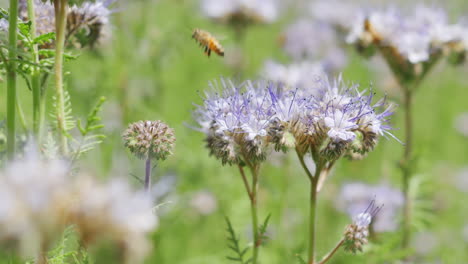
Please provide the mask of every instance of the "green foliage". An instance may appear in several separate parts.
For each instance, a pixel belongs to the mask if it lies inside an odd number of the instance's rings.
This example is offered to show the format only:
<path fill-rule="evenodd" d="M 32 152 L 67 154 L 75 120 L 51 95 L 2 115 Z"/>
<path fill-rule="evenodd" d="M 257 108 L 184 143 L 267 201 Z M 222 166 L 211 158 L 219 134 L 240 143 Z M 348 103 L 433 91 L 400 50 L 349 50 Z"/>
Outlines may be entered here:
<path fill-rule="evenodd" d="M 99 131 L 105 126 L 101 122 L 101 118 L 99 115 L 102 110 L 102 107 L 107 98 L 101 97 L 88 115 L 85 126 L 83 125 L 80 119 L 78 119 L 77 126 L 79 131 L 81 135 L 81 139 L 79 140 L 74 139 L 75 146 L 73 152 L 74 159 L 79 158 L 83 154 L 93 149 L 98 145 L 101 144 L 106 136 Z"/>
<path fill-rule="evenodd" d="M 226 258 L 232 261 L 241 263 L 242 264 L 247 264 L 251 262 L 251 259 L 245 260 L 245 256 L 249 249 L 249 247 L 246 247 L 242 249 L 240 245 L 240 240 L 238 236 L 236 234 L 229 218 L 226 215 L 225 219 L 227 226 L 228 238 L 227 236 L 228 243 L 228 247 L 232 250 L 234 255 L 232 256 L 227 256 Z"/>
<path fill-rule="evenodd" d="M 428 176 L 422 175 L 413 175 L 410 180 L 409 185 L 409 196 L 410 204 L 412 208 L 412 222 L 411 220 L 412 226 L 416 231 L 420 231 L 428 228 L 434 221 L 436 217 L 434 213 L 434 209 L 432 193 L 434 193 L 434 188 L 429 179 Z"/>
<path fill-rule="evenodd" d="M 307 262 L 298 254 L 297 253 L 296 257 L 298 261 L 299 264 L 307 264 Z"/>
<path fill-rule="evenodd" d="M 265 219 L 263 223 L 260 225 L 258 233 L 259 233 L 258 236 L 260 241 L 256 241 L 256 246 L 260 246 L 265 244 L 268 239 L 267 233 L 266 235 L 268 225 L 271 215 L 270 213 Z"/>

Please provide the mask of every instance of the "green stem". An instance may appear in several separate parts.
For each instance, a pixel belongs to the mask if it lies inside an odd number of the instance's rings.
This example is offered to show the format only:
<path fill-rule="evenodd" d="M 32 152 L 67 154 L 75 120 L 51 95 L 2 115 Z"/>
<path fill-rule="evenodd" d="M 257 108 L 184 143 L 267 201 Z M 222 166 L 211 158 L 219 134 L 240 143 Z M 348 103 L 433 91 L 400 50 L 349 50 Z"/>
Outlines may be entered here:
<path fill-rule="evenodd" d="M 145 163 L 145 190 L 148 194 L 150 192 L 151 178 L 151 158 L 149 154 L 148 156 Z"/>
<path fill-rule="evenodd" d="M 31 79 L 33 99 L 33 131 L 39 143 L 39 137 L 40 133 L 39 130 L 41 126 L 40 122 L 41 102 L 40 71 L 37 67 L 34 67 L 32 72 Z M 27 0 L 28 14 L 29 20 L 31 24 L 31 38 L 34 39 L 36 38 L 36 26 L 35 9 L 34 0 Z M 34 63 L 39 64 L 38 45 L 34 44 L 32 47 L 32 52 Z"/>
<path fill-rule="evenodd" d="M 261 244 L 261 242 L 259 238 L 258 225 L 257 199 L 258 179 L 258 170 L 259 168 L 257 164 L 256 166 L 255 166 L 251 168 L 252 175 L 252 179 L 251 198 L 250 200 L 251 204 L 251 211 L 252 221 L 253 237 L 254 245 L 253 249 L 252 264 L 256 264 L 257 262 L 259 252 L 259 248 Z"/>
<path fill-rule="evenodd" d="M 311 173 L 305 163 L 304 155 L 300 154 L 296 148 L 296 152 L 300 162 L 309 179 L 311 184 L 310 187 L 310 206 L 309 211 L 310 209 L 309 222 L 309 235 L 308 240 L 309 238 L 308 259 L 308 264 L 315 264 L 315 255 L 316 233 L 316 218 L 317 196 L 317 192 L 318 194 L 317 188 L 318 182 L 323 169 L 323 164 L 319 161 L 315 159 L 316 167 L 314 175 Z"/>
<path fill-rule="evenodd" d="M 9 58 L 7 70 L 7 156 L 9 160 L 14 159 L 15 149 L 15 121 L 16 91 L 16 62 L 15 62 L 17 55 L 17 28 L 18 6 L 18 0 L 10 0 L 9 19 L 9 50 L 8 55 Z"/>
<path fill-rule="evenodd" d="M 345 242 L 344 238 L 342 239 L 341 239 L 333 249 L 325 256 L 324 257 L 319 263 L 320 264 L 324 264 L 332 258 L 332 257 L 344 243 Z"/>
<path fill-rule="evenodd" d="M 404 209 L 403 228 L 403 235 L 402 244 L 403 248 L 407 248 L 411 237 L 411 200 L 409 196 L 409 184 L 411 175 L 411 171 L 410 164 L 412 160 L 413 129 L 412 124 L 413 124 L 412 117 L 412 91 L 406 86 L 404 93 L 404 97 L 405 123 L 405 148 L 401 164 L 402 172 L 403 191 L 405 199 Z"/>
<path fill-rule="evenodd" d="M 19 120 L 22 126 L 25 131 L 27 130 L 27 126 L 23 110 L 22 109 L 19 99 L 20 98 L 16 98 L 16 107 L 18 114 Z"/>
<path fill-rule="evenodd" d="M 68 153 L 68 146 L 65 128 L 65 113 L 64 100 L 63 77 L 63 55 L 64 49 L 65 35 L 67 12 L 67 0 L 54 0 L 56 27 L 55 55 L 55 87 L 57 122 L 57 127 L 59 135 L 60 150 L 62 154 L 66 156 Z"/>

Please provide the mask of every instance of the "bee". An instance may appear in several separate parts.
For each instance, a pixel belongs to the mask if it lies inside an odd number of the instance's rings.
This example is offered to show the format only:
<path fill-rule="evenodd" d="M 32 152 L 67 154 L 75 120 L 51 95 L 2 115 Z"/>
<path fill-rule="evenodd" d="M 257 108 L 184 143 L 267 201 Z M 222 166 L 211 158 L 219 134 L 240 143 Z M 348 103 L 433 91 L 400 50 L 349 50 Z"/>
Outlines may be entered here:
<path fill-rule="evenodd" d="M 204 52 L 209 58 L 212 50 L 213 51 L 220 56 L 224 56 L 224 49 L 216 38 L 212 36 L 209 32 L 199 29 L 194 29 L 192 36 L 192 38 L 196 40 L 200 45 L 200 46 L 204 47 Z"/>

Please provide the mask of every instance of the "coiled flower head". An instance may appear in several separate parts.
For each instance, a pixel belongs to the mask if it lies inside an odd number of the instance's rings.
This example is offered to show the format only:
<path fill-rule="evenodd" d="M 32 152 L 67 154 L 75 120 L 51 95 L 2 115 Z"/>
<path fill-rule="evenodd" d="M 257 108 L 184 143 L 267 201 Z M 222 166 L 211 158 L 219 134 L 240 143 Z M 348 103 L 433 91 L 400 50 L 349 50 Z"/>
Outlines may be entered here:
<path fill-rule="evenodd" d="M 364 212 L 360 213 L 353 218 L 353 223 L 347 226 L 344 233 L 344 240 L 345 238 L 344 246 L 346 251 L 350 252 L 355 253 L 362 250 L 364 245 L 368 243 L 369 230 L 369 226 L 374 218 L 383 206 L 375 206 L 375 200 L 373 200 Z"/>
<path fill-rule="evenodd" d="M 141 121 L 130 124 L 123 134 L 124 145 L 136 156 L 141 159 L 146 159 L 148 158 L 158 160 L 165 160 L 168 156 L 172 155 L 172 151 L 176 140 L 173 129 L 169 127 L 161 121 L 157 120 L 158 121 Z"/>

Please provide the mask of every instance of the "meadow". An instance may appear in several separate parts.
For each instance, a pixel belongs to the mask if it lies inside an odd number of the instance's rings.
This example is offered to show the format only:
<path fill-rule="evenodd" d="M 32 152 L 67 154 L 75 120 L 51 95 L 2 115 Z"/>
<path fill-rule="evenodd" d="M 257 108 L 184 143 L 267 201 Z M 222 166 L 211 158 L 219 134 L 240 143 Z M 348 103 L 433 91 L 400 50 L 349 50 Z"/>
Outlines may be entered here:
<path fill-rule="evenodd" d="M 161 120 L 174 130 L 176 140 L 172 155 L 163 161 L 156 161 L 153 172 L 155 213 L 158 219 L 157 227 L 148 236 L 152 245 L 143 263 L 178 264 L 234 263 L 226 258 L 231 252 L 228 246 L 225 216 L 229 218 L 243 245 L 247 245 L 252 239 L 249 202 L 237 166 L 223 165 L 206 149 L 205 134 L 195 129 L 199 126 L 193 117 L 193 111 L 204 102 L 204 91 L 209 90 L 209 82 L 227 78 L 238 84 L 246 80 L 265 79 L 262 73 L 265 61 L 272 59 L 286 64 L 292 61 L 282 48 L 281 35 L 302 13 L 295 6 L 309 6 L 307 1 L 283 1 L 284 6 L 274 22 L 248 25 L 240 38 L 231 26 L 208 18 L 200 10 L 200 0 L 144 0 L 126 1 L 118 0 L 111 5 L 109 38 L 94 48 L 68 49 L 78 58 L 64 62 L 64 87 L 69 92 L 74 116 L 83 121 L 102 95 L 106 98 L 101 110 L 103 141 L 73 163 L 75 173 L 85 172 L 103 181 L 118 177 L 126 179 L 135 189 L 144 188 L 140 180 L 146 172 L 143 161 L 134 156 L 124 145 L 122 135 L 129 124 L 142 120 Z M 412 235 L 408 247 L 400 248 L 403 228 L 401 224 L 393 231 L 372 234 L 369 245 L 356 255 L 340 249 L 329 263 L 454 263 L 468 263 L 468 206 L 466 202 L 468 189 L 468 134 L 460 132 L 459 116 L 468 110 L 468 63 L 452 66 L 441 58 L 421 82 L 413 97 L 413 146 L 412 189 L 418 202 L 410 231 Z M 386 63 L 365 60 L 351 44 L 339 43 L 347 59 L 345 66 L 330 73 L 330 79 L 341 75 L 346 81 L 359 84 L 361 90 L 371 87 L 377 99 L 386 96 L 388 101 L 397 105 L 389 123 L 394 129 L 390 131 L 400 142 L 389 136 L 380 138 L 374 150 L 361 160 L 342 159 L 334 165 L 326 184 L 319 193 L 317 210 L 316 251 L 319 259 L 335 245 L 352 219 L 340 206 L 340 194 L 343 185 L 355 182 L 374 185 L 385 184 L 398 190 L 402 189 L 400 161 L 405 148 L 403 97 Z M 309 224 L 309 181 L 294 152 L 280 153 L 272 150 L 261 168 L 257 193 L 260 221 L 271 214 L 266 232 L 268 239 L 261 247 L 258 263 L 301 263 L 297 256 L 307 259 Z M 25 81 L 18 75 L 17 98 L 22 106 L 28 130 L 23 128 L 16 120 L 18 137 L 26 139 L 33 121 L 32 96 Z M 224 48 L 224 57 L 213 54 L 209 58 L 191 37 L 194 28 L 204 29 L 216 36 Z M 52 258 L 56 255 L 77 251 L 77 235 L 72 232 L 60 251 L 51 251 L 48 263 L 78 263 L 72 257 Z M 115 249 L 105 246 L 92 246 L 90 263 L 117 263 Z M 448 12 L 453 22 L 468 13 L 468 1 L 452 0 L 437 3 Z M 13 249 L 4 246 L 0 263 L 34 263 L 34 258 L 19 258 Z M 0 120 L 6 119 L 6 75 L 2 74 Z M 46 94 L 46 113 L 53 110 L 54 80 L 50 77 Z M 53 131 L 55 116 L 46 114 L 47 130 Z M 412 9 L 407 4 L 388 1 L 379 5 L 393 4 L 404 9 Z M 393 219 L 400 224 L 403 216 L 401 206 Z M 7 155 L 2 155 L 1 167 L 8 167 Z M 1 121 L 1 135 L 6 135 L 6 123 Z M 8 1 L 0 1 L 0 7 L 8 9 Z M 70 134 L 79 135 L 75 128 Z M 16 151 L 21 154 L 21 143 Z M 468 121 L 464 119 L 465 132 Z"/>

